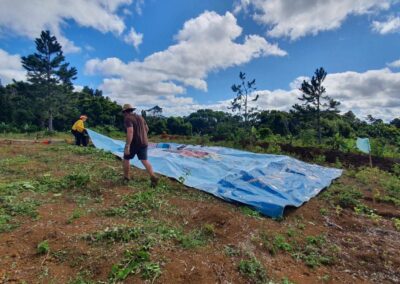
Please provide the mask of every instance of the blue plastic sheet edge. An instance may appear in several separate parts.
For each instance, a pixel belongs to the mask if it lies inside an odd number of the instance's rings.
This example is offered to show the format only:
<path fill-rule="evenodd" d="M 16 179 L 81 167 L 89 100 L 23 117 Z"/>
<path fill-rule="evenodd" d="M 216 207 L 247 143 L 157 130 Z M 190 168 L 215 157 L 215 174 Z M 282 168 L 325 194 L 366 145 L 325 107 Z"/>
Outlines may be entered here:
<path fill-rule="evenodd" d="M 299 207 L 331 184 L 333 180 L 341 176 L 342 170 L 311 164 L 283 155 L 260 154 L 222 147 L 207 147 L 170 143 L 159 143 L 149 145 L 148 158 L 155 172 L 175 179 L 188 186 L 207 192 L 224 200 L 231 202 L 239 203 L 249 206 L 263 214 L 272 217 L 281 217 L 286 206 L 292 206 Z M 112 153 L 122 159 L 125 142 L 110 138 L 88 129 L 91 140 L 95 147 Z M 130 161 L 131 165 L 144 169 L 143 165 L 135 158 Z"/>

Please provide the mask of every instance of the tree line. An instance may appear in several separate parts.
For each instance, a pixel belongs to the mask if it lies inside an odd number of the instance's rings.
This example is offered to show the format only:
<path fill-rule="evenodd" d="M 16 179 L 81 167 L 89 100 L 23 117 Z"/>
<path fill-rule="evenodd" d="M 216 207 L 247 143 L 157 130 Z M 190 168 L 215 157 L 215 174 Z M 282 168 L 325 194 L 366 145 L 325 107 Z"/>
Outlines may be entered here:
<path fill-rule="evenodd" d="M 198 135 L 207 137 L 213 141 L 235 141 L 243 145 L 250 144 L 258 139 L 264 139 L 273 135 L 287 139 L 301 139 L 310 143 L 320 143 L 324 140 L 335 146 L 341 139 L 363 136 L 378 138 L 396 147 L 400 147 L 400 118 L 395 118 L 388 124 L 369 115 L 367 121 L 360 120 L 351 111 L 339 115 L 338 107 L 341 103 L 327 96 L 323 83 L 327 73 L 322 67 L 317 69 L 309 81 L 303 81 L 300 88 L 302 95 L 290 111 L 260 110 L 255 106 L 258 98 L 255 79 L 248 80 L 245 73 L 239 72 L 239 84 L 233 84 L 231 88 L 235 95 L 227 112 L 202 109 L 183 117 L 163 117 L 161 108 L 157 106 L 142 112 L 149 125 L 151 134 Z M 112 130 L 123 130 L 121 110 L 120 105 L 102 94 L 102 91 L 85 87 L 80 91 L 73 91 L 73 82 L 78 77 L 76 68 L 70 67 L 63 54 L 62 49 L 56 38 L 46 30 L 35 40 L 36 52 L 20 59 L 27 73 L 27 82 L 15 81 L 5 86 L 0 85 L 0 132 L 36 132 L 44 129 L 62 131 L 68 130 L 81 113 L 89 116 L 89 127 L 100 127 Z"/>

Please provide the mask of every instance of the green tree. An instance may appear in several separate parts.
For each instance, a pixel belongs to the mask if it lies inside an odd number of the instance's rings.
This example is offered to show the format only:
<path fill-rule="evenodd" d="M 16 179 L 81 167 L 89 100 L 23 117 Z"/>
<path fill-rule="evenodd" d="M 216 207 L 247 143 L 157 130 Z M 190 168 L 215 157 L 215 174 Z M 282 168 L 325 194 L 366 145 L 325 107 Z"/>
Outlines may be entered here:
<path fill-rule="evenodd" d="M 302 91 L 302 97 L 298 99 L 305 102 L 303 104 L 308 106 L 310 110 L 314 110 L 316 114 L 317 118 L 317 122 L 318 142 L 321 143 L 321 112 L 325 111 L 338 112 L 337 107 L 341 104 L 337 101 L 324 94 L 326 93 L 326 89 L 322 84 L 326 77 L 327 73 L 321 66 L 319 69 L 316 69 L 315 73 L 310 82 L 304 80 L 299 90 Z"/>
<path fill-rule="evenodd" d="M 157 117 L 161 117 L 162 115 L 162 113 L 163 109 L 157 105 L 153 107 L 145 111 L 145 112 L 149 113 L 150 116 Z"/>
<path fill-rule="evenodd" d="M 243 114 L 245 125 L 249 129 L 249 118 L 256 109 L 255 107 L 250 108 L 248 104 L 250 99 L 249 97 L 256 89 L 255 85 L 256 81 L 255 79 L 250 81 L 246 81 L 246 74 L 240 71 L 239 76 L 241 82 L 238 84 L 233 84 L 231 87 L 232 90 L 236 95 L 232 102 L 231 100 L 231 105 L 230 109 L 234 112 L 238 110 L 240 114 L 243 107 L 244 109 L 244 114 Z M 259 97 L 258 93 L 251 101 L 257 101 Z"/>
<path fill-rule="evenodd" d="M 400 128 L 400 118 L 397 118 L 393 119 L 390 123 L 390 124 L 396 126 L 394 127 Z"/>
<path fill-rule="evenodd" d="M 58 112 L 62 105 L 62 94 L 65 98 L 65 93 L 72 90 L 72 80 L 76 80 L 77 70 L 73 67 L 69 68 L 69 63 L 65 63 L 65 58 L 63 54 L 61 45 L 57 41 L 56 37 L 51 35 L 49 31 L 42 31 L 40 37 L 35 39 L 36 49 L 37 52 L 26 57 L 24 55 L 21 60 L 23 66 L 27 71 L 28 81 L 34 86 L 42 100 L 42 105 L 46 107 L 48 119 L 48 125 L 49 131 L 53 131 L 53 121 L 54 117 Z"/>

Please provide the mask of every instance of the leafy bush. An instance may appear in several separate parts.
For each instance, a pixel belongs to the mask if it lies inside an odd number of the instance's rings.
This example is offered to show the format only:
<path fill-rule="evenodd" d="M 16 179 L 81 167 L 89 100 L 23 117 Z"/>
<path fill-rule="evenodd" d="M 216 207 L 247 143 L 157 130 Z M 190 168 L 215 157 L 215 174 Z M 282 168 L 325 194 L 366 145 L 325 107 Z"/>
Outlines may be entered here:
<path fill-rule="evenodd" d="M 250 283 L 257 283 L 255 284 L 262 283 L 266 283 L 267 279 L 267 275 L 265 267 L 254 257 L 249 260 L 241 260 L 238 266 L 239 272 L 250 280 Z"/>

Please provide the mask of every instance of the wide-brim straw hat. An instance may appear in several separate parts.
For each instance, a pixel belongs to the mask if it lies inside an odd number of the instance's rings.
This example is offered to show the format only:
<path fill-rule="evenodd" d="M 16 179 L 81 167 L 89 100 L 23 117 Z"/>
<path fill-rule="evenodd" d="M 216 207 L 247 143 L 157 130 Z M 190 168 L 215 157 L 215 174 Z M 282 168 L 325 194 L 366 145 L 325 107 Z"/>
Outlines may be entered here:
<path fill-rule="evenodd" d="M 130 110 L 131 111 L 135 110 L 136 108 L 134 107 L 130 104 L 124 104 L 122 108 L 122 112 Z"/>

